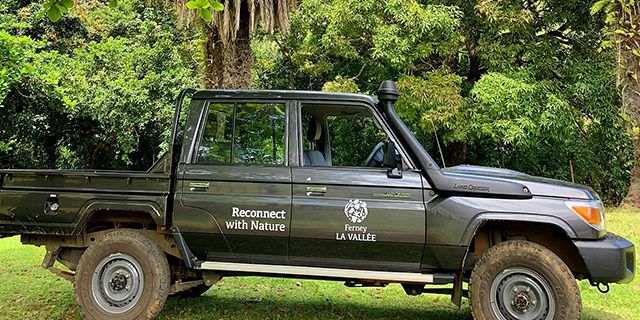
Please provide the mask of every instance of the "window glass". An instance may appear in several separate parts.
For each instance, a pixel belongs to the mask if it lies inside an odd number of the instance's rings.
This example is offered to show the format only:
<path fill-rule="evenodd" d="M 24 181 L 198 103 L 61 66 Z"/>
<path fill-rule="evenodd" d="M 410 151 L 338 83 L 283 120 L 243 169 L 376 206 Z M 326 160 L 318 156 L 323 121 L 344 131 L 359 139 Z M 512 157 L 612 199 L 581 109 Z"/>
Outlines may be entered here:
<path fill-rule="evenodd" d="M 363 107 L 334 105 L 330 106 L 307 105 L 302 107 L 303 145 L 303 166 L 332 166 L 355 167 L 381 167 L 383 158 L 382 144 L 386 139 L 386 134 L 383 129 L 379 127 L 373 115 L 368 109 Z"/>
<path fill-rule="evenodd" d="M 382 166 L 383 154 L 382 144 L 386 138 L 385 132 L 377 126 L 375 120 L 371 114 L 366 115 L 346 116 L 328 116 L 327 120 L 329 128 L 331 152 L 332 154 L 332 166 L 363 167 L 378 167 Z"/>
<path fill-rule="evenodd" d="M 198 151 L 198 163 L 211 164 L 242 164 L 283 165 L 285 161 L 285 128 L 286 122 L 285 105 L 279 104 L 211 104 L 209 110 L 206 124 Z"/>
<path fill-rule="evenodd" d="M 284 164 L 285 156 L 285 109 L 283 104 L 245 104 L 237 106 L 235 125 L 235 136 L 233 158 L 233 163 L 250 164 Z"/>
<path fill-rule="evenodd" d="M 216 164 L 226 164 L 230 163 L 231 143 L 233 132 L 233 116 L 234 104 L 210 104 L 205 126 L 204 131 L 198 151 L 197 163 Z"/>

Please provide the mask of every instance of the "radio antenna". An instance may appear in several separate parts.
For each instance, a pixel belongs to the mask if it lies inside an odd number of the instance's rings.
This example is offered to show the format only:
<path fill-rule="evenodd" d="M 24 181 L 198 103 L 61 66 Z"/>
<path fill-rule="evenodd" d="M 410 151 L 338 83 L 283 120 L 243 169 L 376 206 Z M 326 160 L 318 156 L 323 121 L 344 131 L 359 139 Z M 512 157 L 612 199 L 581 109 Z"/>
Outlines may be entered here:
<path fill-rule="evenodd" d="M 443 168 L 446 168 L 446 166 L 442 150 L 439 140 L 438 136 L 434 122 L 430 119 L 430 120 L 432 124 L 433 131 L 436 141 L 437 145 L 440 155 Z"/>

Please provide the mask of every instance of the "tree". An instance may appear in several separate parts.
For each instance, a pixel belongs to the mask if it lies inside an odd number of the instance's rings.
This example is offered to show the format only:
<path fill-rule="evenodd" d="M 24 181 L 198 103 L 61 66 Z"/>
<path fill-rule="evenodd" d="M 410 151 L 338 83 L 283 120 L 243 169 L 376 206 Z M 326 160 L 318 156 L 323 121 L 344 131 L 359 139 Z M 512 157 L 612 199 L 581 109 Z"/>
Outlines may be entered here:
<path fill-rule="evenodd" d="M 178 0 L 175 5 L 183 25 L 198 24 L 202 29 L 206 39 L 204 45 L 204 72 L 205 86 L 209 88 L 249 88 L 252 83 L 252 71 L 254 60 L 251 48 L 252 37 L 260 24 L 265 32 L 273 34 L 275 30 L 287 31 L 289 27 L 289 13 L 296 8 L 296 0 L 224 0 L 225 10 L 211 12 L 207 10 L 193 11 L 194 5 L 184 5 Z M 209 12 L 203 16 L 202 12 Z"/>
<path fill-rule="evenodd" d="M 216 0 L 194 0 L 188 1 L 176 0 L 174 6 L 180 17 L 181 25 L 197 24 L 202 28 L 205 38 L 203 67 L 204 85 L 209 88 L 247 88 L 251 86 L 252 80 L 252 69 L 254 61 L 251 49 L 251 40 L 260 23 L 265 31 L 272 34 L 276 29 L 286 32 L 289 27 L 289 13 L 296 8 L 296 0 L 224 0 L 224 5 Z M 62 13 L 68 12 L 73 6 L 73 0 L 46 0 L 42 14 L 46 14 L 54 23 L 60 18 Z M 109 6 L 113 7 L 117 6 L 117 0 L 109 0 Z"/>
<path fill-rule="evenodd" d="M 635 164 L 632 172 L 629 190 L 622 203 L 640 207 L 640 81 L 639 77 L 640 73 L 640 26 L 637 21 L 640 17 L 640 4 L 635 1 L 617 0 L 602 0 L 595 3 L 590 10 L 594 15 L 604 10 L 605 21 L 609 27 L 605 32 L 607 38 L 602 44 L 605 49 L 614 47 L 616 52 L 616 84 L 620 89 L 622 97 L 622 108 L 629 117 L 632 126 Z"/>
<path fill-rule="evenodd" d="M 37 13 L 43 9 L 40 3 L 21 0 L 8 0 L 0 3 L 0 168 L 81 168 L 146 170 L 168 146 L 167 143 L 176 95 L 180 88 L 197 86 L 198 73 L 192 57 L 198 53 L 197 33 L 190 30 L 176 28 L 177 14 L 172 7 L 133 0 L 120 0 L 118 8 L 109 8 L 98 2 L 78 2 L 73 11 L 63 15 L 57 23 L 37 18 Z"/>

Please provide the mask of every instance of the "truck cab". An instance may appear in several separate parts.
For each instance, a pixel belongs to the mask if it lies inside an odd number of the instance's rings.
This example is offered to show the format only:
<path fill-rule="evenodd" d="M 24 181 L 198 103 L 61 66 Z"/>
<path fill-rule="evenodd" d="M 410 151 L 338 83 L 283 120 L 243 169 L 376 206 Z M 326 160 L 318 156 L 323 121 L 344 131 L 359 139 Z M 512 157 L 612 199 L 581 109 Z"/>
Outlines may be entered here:
<path fill-rule="evenodd" d="M 373 98 L 359 95 L 310 92 L 276 92 L 204 91 L 194 95 L 176 174 L 178 182 L 172 225 L 178 228 L 198 261 L 216 260 L 228 262 L 301 265 L 306 266 L 420 272 L 426 237 L 426 203 L 431 187 L 401 147 L 394 149 L 399 160 L 393 175 L 384 165 L 385 143 L 401 145 L 376 108 Z"/>

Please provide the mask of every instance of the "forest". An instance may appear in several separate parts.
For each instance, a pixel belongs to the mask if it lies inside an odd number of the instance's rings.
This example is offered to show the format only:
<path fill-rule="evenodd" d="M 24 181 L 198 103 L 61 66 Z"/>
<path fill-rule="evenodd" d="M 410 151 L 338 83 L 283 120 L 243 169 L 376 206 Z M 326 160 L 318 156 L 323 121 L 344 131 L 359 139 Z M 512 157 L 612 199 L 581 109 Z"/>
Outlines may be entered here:
<path fill-rule="evenodd" d="M 627 65 L 637 68 L 640 51 L 624 42 L 636 39 L 636 26 L 624 18 L 635 13 L 635 4 L 625 7 L 626 1 L 432 0 L 301 0 L 197 1 L 3 0 L 0 4 L 0 168 L 61 168 L 145 170 L 167 149 L 174 104 L 178 91 L 184 87 L 323 90 L 373 94 L 382 80 L 395 79 L 402 94 L 397 111 L 441 166 L 470 164 L 508 168 L 531 174 L 571 181 L 592 186 L 608 204 L 618 205 L 633 187 L 636 157 L 638 103 L 627 90 L 637 87 L 637 74 Z"/>

